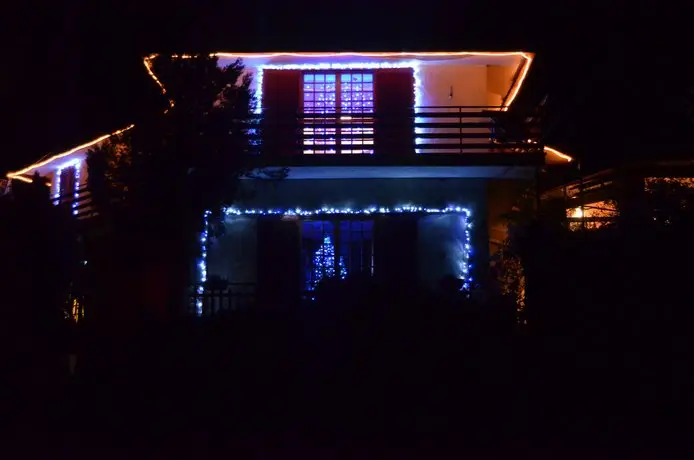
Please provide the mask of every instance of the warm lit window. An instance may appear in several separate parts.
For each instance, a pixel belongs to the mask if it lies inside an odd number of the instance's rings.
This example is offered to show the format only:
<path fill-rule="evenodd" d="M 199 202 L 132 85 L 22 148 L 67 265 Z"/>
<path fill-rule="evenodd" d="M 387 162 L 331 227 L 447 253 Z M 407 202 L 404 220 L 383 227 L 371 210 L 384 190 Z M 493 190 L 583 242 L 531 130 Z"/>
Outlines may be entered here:
<path fill-rule="evenodd" d="M 317 73 L 312 72 L 303 74 L 303 107 L 306 114 L 304 132 L 304 153 L 309 154 L 373 154 L 373 126 L 363 126 L 373 124 L 374 94 L 373 73 L 355 72 L 343 72 Z"/>
<path fill-rule="evenodd" d="M 614 222 L 618 215 L 618 210 L 614 201 L 609 200 L 587 204 L 582 207 L 567 209 L 567 216 L 569 219 L 569 226 L 570 230 L 592 229 L 596 229 Z"/>

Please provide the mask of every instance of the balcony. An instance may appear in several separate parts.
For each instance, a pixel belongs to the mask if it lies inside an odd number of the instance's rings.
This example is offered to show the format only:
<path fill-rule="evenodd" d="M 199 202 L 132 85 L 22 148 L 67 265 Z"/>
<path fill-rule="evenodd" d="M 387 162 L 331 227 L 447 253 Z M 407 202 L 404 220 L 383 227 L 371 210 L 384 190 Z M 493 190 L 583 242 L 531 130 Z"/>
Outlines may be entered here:
<path fill-rule="evenodd" d="M 324 165 L 337 164 L 400 165 L 455 164 L 460 165 L 515 164 L 540 164 L 544 157 L 539 118 L 536 114 L 502 110 L 498 107 L 416 107 L 410 110 L 376 113 L 294 113 L 266 110 L 254 120 L 254 127 L 251 131 L 252 143 L 251 151 L 264 161 L 272 159 L 273 163 L 291 165 Z"/>

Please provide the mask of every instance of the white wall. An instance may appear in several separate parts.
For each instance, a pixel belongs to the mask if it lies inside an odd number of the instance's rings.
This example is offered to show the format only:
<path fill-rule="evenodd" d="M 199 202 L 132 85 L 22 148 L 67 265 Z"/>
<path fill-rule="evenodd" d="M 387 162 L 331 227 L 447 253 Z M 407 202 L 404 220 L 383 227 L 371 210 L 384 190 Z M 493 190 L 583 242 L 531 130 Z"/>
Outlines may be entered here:
<path fill-rule="evenodd" d="M 207 266 L 208 277 L 218 276 L 232 283 L 257 283 L 257 219 L 243 216 L 225 216 L 225 233 L 213 239 L 208 253 Z"/>
<path fill-rule="evenodd" d="M 458 279 L 470 276 L 463 271 L 469 262 L 465 247 L 467 240 L 465 233 L 465 224 L 466 220 L 462 215 L 445 214 L 424 216 L 418 220 L 418 241 L 419 279 L 423 286 L 436 290 L 440 289 L 442 279 L 447 276 L 452 276 Z"/>
<path fill-rule="evenodd" d="M 251 55 L 241 56 L 242 63 L 246 66 L 247 72 L 256 77 L 258 67 L 267 66 L 277 66 L 296 69 L 321 67 L 325 68 L 347 66 L 362 67 L 383 65 L 414 66 L 419 69 L 418 74 L 420 81 L 420 98 L 417 105 L 432 106 L 498 106 L 511 87 L 515 75 L 523 60 L 519 55 L 504 55 L 464 56 L 454 54 L 450 56 L 434 56 L 406 55 L 394 57 L 373 57 L 361 55 L 307 56 L 287 55 Z M 219 65 L 224 66 L 233 63 L 236 58 L 232 56 L 219 57 Z M 256 89 L 257 78 L 254 78 L 250 88 Z M 449 98 L 451 86 L 454 94 Z"/>
<path fill-rule="evenodd" d="M 513 81 L 514 76 L 516 75 L 516 68 L 509 66 L 489 65 L 487 68 L 487 96 L 486 105 L 493 106 L 500 106 L 508 93 Z"/>
<path fill-rule="evenodd" d="M 421 100 L 420 105 L 427 106 L 487 106 L 487 67 L 480 65 L 471 66 L 465 65 L 456 65 L 445 63 L 424 63 L 420 68 L 418 74 L 420 82 Z"/>
<path fill-rule="evenodd" d="M 481 65 L 453 65 L 449 63 L 425 63 L 418 71 L 421 96 L 420 105 L 433 108 L 422 108 L 417 111 L 426 113 L 457 112 L 461 114 L 461 118 L 425 117 L 418 118 L 416 122 L 427 123 L 448 123 L 455 124 L 463 122 L 486 122 L 484 118 L 465 116 L 465 112 L 475 112 L 488 105 L 487 72 L 487 66 Z M 473 144 L 484 143 L 488 139 L 466 138 L 464 134 L 489 134 L 489 130 L 481 128 L 419 128 L 416 133 L 429 134 L 458 134 L 460 138 L 448 139 L 418 139 L 419 144 L 440 144 L 441 148 L 421 150 L 421 153 L 460 153 L 465 144 Z M 448 144 L 446 149 L 443 144 Z"/>

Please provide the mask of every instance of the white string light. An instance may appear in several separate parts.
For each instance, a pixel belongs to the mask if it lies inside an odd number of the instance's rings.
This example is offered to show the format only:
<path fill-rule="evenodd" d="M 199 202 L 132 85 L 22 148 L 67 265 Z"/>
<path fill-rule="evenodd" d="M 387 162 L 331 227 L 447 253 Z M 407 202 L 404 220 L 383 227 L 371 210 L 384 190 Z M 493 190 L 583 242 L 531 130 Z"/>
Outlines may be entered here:
<path fill-rule="evenodd" d="M 54 197 L 55 205 L 60 204 L 61 188 L 61 176 L 63 170 L 72 167 L 74 168 L 74 177 L 75 181 L 73 195 L 75 199 L 72 205 L 73 209 L 73 214 L 77 215 L 77 203 L 76 201 L 79 195 L 79 187 L 81 163 L 81 159 L 74 159 L 60 165 L 56 168 L 54 184 L 55 184 Z"/>
<path fill-rule="evenodd" d="M 420 110 L 423 104 L 422 97 L 422 86 L 420 74 L 420 61 L 412 60 L 407 61 L 389 62 L 320 63 L 313 64 L 260 65 L 256 67 L 255 82 L 256 80 L 255 95 L 256 105 L 254 111 L 257 115 L 262 113 L 263 82 L 264 76 L 264 70 L 360 70 L 383 69 L 394 69 L 409 68 L 413 69 L 414 85 L 413 84 L 415 110 Z M 419 144 L 423 141 L 421 138 L 415 137 L 415 144 Z M 415 134 L 423 133 L 421 128 L 415 128 Z M 415 123 L 419 123 L 423 120 L 419 118 L 415 118 Z M 421 153 L 417 149 L 415 153 Z"/>
<path fill-rule="evenodd" d="M 459 214 L 463 217 L 462 224 L 464 228 L 465 240 L 460 247 L 457 265 L 458 272 L 454 275 L 463 282 L 462 290 L 466 290 L 470 288 L 472 280 L 470 273 L 470 259 L 472 252 L 470 230 L 472 226 L 470 209 L 459 206 L 450 206 L 443 208 L 437 208 L 407 205 L 392 207 L 345 208 L 329 207 L 312 210 L 306 210 L 301 208 L 287 209 L 261 209 L 253 208 L 243 209 L 232 207 L 223 209 L 223 214 L 227 216 L 280 216 L 309 217 L 335 215 L 356 216 L 407 214 Z M 209 219 L 211 212 L 207 210 L 204 214 L 204 227 L 200 237 L 201 255 L 198 262 L 199 282 L 196 292 L 196 315 L 201 316 L 203 312 L 203 305 L 202 296 L 205 290 L 204 285 L 207 281 L 207 261 L 209 238 Z"/>

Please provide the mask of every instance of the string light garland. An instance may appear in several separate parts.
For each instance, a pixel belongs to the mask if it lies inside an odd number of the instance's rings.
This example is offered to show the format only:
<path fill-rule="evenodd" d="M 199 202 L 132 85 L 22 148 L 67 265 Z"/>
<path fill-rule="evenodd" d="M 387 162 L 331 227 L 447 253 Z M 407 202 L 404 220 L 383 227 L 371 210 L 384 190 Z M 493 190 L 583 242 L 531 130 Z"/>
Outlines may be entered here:
<path fill-rule="evenodd" d="M 201 251 L 200 259 L 198 262 L 199 284 L 196 289 L 196 294 L 195 303 L 197 316 L 202 316 L 203 302 L 202 297 L 205 289 L 204 285 L 207 281 L 207 254 L 209 234 L 209 218 L 211 214 L 211 211 L 205 211 L 203 218 L 203 230 L 200 237 Z"/>
<path fill-rule="evenodd" d="M 361 215 L 384 214 L 418 213 L 435 214 L 462 213 L 469 218 L 472 212 L 467 208 L 459 206 L 450 206 L 443 208 L 426 207 L 411 205 L 403 205 L 394 207 L 378 207 L 374 206 L 366 208 L 351 208 L 323 207 L 319 209 L 312 210 L 308 210 L 297 207 L 293 209 L 241 209 L 234 207 L 225 208 L 223 212 L 227 215 L 270 215 L 291 216 L 306 217 L 324 215 Z"/>
<path fill-rule="evenodd" d="M 340 63 L 287 64 L 283 65 L 260 65 L 256 67 L 255 81 L 256 79 L 255 96 L 256 105 L 254 111 L 258 115 L 262 113 L 262 107 L 264 72 L 266 70 L 363 70 L 386 69 L 400 69 L 407 68 L 412 69 L 414 82 L 413 88 L 415 111 L 418 111 L 423 106 L 422 85 L 420 75 L 420 61 L 412 60 L 407 61 L 391 62 L 362 62 Z M 423 132 L 422 128 L 415 127 L 415 135 L 420 134 Z M 420 144 L 424 140 L 415 136 L 415 144 Z M 415 118 L 415 125 L 424 121 L 420 118 Z M 416 153 L 420 154 L 422 150 L 416 149 Z"/>
<path fill-rule="evenodd" d="M 544 146 L 544 149 L 545 153 L 548 153 L 556 156 L 568 162 L 572 162 L 573 158 L 570 156 L 558 150 L 548 146 Z"/>
<path fill-rule="evenodd" d="M 80 183 L 80 174 L 82 162 L 81 161 L 77 161 L 74 167 L 74 193 L 73 195 L 74 199 L 72 205 L 73 215 L 78 215 L 78 203 Z"/>
<path fill-rule="evenodd" d="M 56 205 L 60 204 L 61 190 L 61 180 L 62 170 L 69 168 L 74 168 L 74 189 L 73 194 L 74 200 L 72 205 L 73 211 L 73 215 L 77 215 L 77 201 L 79 194 L 80 173 L 81 165 L 81 159 L 74 159 L 63 164 L 57 167 L 56 171 L 54 184 L 55 188 L 54 193 L 54 200 Z"/>
<path fill-rule="evenodd" d="M 444 208 L 439 208 L 410 205 L 403 205 L 394 207 L 383 207 L 353 208 L 323 207 L 319 209 L 309 210 L 300 208 L 286 209 L 262 209 L 250 208 L 244 209 L 233 207 L 223 208 L 223 214 L 227 216 L 268 216 L 291 217 L 343 216 L 362 216 L 408 214 L 458 214 L 462 216 L 461 224 L 464 228 L 465 241 L 461 242 L 461 247 L 456 250 L 457 260 L 456 259 L 457 271 L 455 276 L 463 282 L 462 290 L 469 290 L 472 282 L 470 258 L 473 252 L 472 248 L 470 231 L 472 227 L 471 218 L 472 214 L 470 209 L 462 206 L 448 206 Z M 211 212 L 207 210 L 204 214 L 204 226 L 200 237 L 201 255 L 198 261 L 199 283 L 196 292 L 196 314 L 200 317 L 203 313 L 203 305 L 202 296 L 205 291 L 204 285 L 207 280 L 207 259 L 209 240 L 209 220 Z"/>
<path fill-rule="evenodd" d="M 21 176 L 31 173 L 32 170 L 45 166 L 57 160 L 68 156 L 79 151 L 93 146 L 113 136 L 119 135 L 133 128 L 136 125 L 132 124 L 124 128 L 116 131 L 110 134 L 106 134 L 90 141 L 72 148 L 66 151 L 35 163 L 21 170 L 13 172 L 7 174 L 7 177 L 11 179 L 19 179 L 31 183 L 32 180 Z M 75 160 L 80 162 L 80 159 Z"/>
<path fill-rule="evenodd" d="M 256 67 L 255 81 L 256 79 L 255 96 L 257 103 L 255 110 L 256 115 L 262 113 L 263 83 L 265 70 L 362 70 L 389 69 L 412 68 L 414 76 L 414 91 L 415 107 L 420 107 L 422 105 L 422 95 L 419 71 L 419 62 L 414 60 L 409 61 L 391 62 L 374 62 L 330 63 L 300 64 L 270 65 L 260 65 Z"/>

